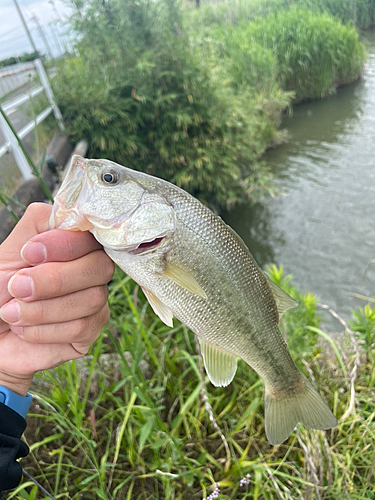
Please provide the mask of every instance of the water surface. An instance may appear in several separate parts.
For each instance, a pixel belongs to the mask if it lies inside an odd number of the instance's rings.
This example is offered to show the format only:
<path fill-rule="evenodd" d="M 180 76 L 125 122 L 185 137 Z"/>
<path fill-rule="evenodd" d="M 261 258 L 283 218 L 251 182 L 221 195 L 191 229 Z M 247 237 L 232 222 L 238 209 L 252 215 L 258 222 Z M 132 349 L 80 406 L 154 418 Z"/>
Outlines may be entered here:
<path fill-rule="evenodd" d="M 274 172 L 278 185 L 285 194 L 255 206 L 240 206 L 223 216 L 224 220 L 234 228 L 246 242 L 257 261 L 263 267 L 272 262 L 284 266 L 285 272 L 294 276 L 293 284 L 303 292 L 310 290 L 317 294 L 322 302 L 328 304 L 345 317 L 350 317 L 350 308 L 365 304 L 347 293 L 354 292 L 368 296 L 375 295 L 375 264 L 371 265 L 364 279 L 365 268 L 375 256 L 375 32 L 365 38 L 368 49 L 368 58 L 363 79 L 349 86 L 339 89 L 336 95 L 323 101 L 302 103 L 294 108 L 293 116 L 285 118 L 283 125 L 291 135 L 290 141 L 267 154 L 266 160 Z"/>

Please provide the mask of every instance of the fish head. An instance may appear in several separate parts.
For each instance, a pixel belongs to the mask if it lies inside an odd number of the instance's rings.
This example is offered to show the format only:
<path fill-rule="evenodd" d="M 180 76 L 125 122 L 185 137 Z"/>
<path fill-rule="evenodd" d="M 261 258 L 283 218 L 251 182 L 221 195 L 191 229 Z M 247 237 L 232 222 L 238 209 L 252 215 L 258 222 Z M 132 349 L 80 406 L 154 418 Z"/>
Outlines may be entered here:
<path fill-rule="evenodd" d="M 113 250 L 124 250 L 136 254 L 149 252 L 161 248 L 165 248 L 172 237 L 175 229 L 176 221 L 174 209 L 158 188 L 160 180 L 139 172 L 129 169 L 108 160 L 89 160 L 76 155 L 72 158 L 72 162 L 56 196 L 50 220 L 50 228 L 55 228 L 69 230 L 89 230 L 104 247 Z"/>

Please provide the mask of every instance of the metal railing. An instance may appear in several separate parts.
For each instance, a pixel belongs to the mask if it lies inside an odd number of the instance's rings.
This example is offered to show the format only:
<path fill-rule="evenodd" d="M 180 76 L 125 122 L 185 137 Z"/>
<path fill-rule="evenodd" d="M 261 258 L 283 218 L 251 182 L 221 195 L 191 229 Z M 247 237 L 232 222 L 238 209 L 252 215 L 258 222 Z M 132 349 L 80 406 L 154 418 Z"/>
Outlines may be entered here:
<path fill-rule="evenodd" d="M 4 136 L 6 143 L 0 147 L 0 159 L 6 154 L 11 152 L 20 170 L 22 175 L 25 180 L 30 179 L 33 175 L 28 162 L 19 144 L 17 136 L 22 139 L 27 135 L 40 123 L 45 119 L 53 112 L 58 124 L 60 130 L 64 132 L 64 126 L 61 113 L 54 99 L 52 89 L 42 63 L 40 59 L 36 59 L 33 63 L 37 71 L 42 85 L 29 91 L 24 93 L 13 100 L 2 106 L 2 110 L 7 114 L 13 111 L 23 104 L 44 91 L 45 92 L 50 105 L 44 110 L 33 120 L 20 130 L 15 133 L 0 113 L 0 128 Z"/>

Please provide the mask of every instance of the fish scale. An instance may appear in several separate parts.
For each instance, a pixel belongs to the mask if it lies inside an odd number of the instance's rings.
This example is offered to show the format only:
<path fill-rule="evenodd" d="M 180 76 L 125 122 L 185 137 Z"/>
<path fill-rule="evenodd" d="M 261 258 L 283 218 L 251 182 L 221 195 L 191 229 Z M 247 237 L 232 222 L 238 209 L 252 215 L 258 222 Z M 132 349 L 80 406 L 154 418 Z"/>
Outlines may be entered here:
<path fill-rule="evenodd" d="M 272 444 L 279 444 L 288 437 L 298 422 L 315 429 L 329 429 L 337 424 L 336 419 L 317 391 L 295 365 L 278 328 L 279 318 L 285 310 L 295 305 L 294 301 L 267 278 L 240 237 L 216 215 L 185 191 L 165 181 L 121 166 L 107 160 L 89 160 L 74 156 L 69 171 L 56 196 L 50 226 L 70 230 L 89 229 L 102 245 L 109 256 L 132 278 L 141 286 L 154 310 L 167 325 L 172 326 L 173 315 L 188 326 L 198 337 L 207 373 L 213 385 L 227 386 L 236 373 L 237 357 L 241 358 L 261 376 L 265 384 L 265 419 L 266 435 Z"/>
<path fill-rule="evenodd" d="M 211 213 L 194 199 L 190 200 L 185 197 L 185 208 L 180 207 L 183 203 L 179 203 L 177 218 L 205 242 L 198 265 L 198 278 L 208 273 L 207 268 L 212 267 L 212 274 L 219 272 L 228 274 L 228 288 L 222 287 L 206 287 L 215 290 L 223 290 L 225 294 L 222 301 L 217 294 L 209 298 L 209 302 L 215 304 L 213 326 L 204 324 L 201 317 L 197 317 L 197 324 L 189 326 L 197 335 L 210 340 L 210 328 L 216 327 L 215 336 L 221 331 L 223 338 L 223 342 L 228 342 L 224 347 L 238 355 L 251 365 L 252 354 L 246 354 L 249 350 L 254 351 L 255 347 L 264 349 L 264 345 L 255 346 L 254 317 L 259 315 L 269 325 L 273 325 L 277 329 L 276 340 L 280 339 L 283 344 L 277 325 L 278 319 L 278 314 L 274 298 L 262 273 L 256 265 L 247 249 L 241 241 L 236 241 L 236 237 L 220 218 Z M 243 315 L 239 317 L 240 321 L 236 322 L 237 315 L 229 314 L 230 322 L 223 320 L 231 309 L 234 305 L 233 312 L 238 311 L 238 295 L 235 304 L 228 305 L 225 301 L 232 294 L 233 283 L 242 298 Z M 185 255 L 186 265 L 189 266 L 195 255 L 187 254 L 186 248 L 191 248 L 182 228 L 179 240 L 182 244 L 181 252 L 178 244 L 176 248 L 176 259 L 182 261 L 180 256 Z M 219 256 L 225 250 L 225 259 L 221 258 L 217 266 L 210 266 L 213 261 L 207 249 Z M 187 315 L 183 310 L 175 316 L 186 324 L 190 323 L 189 319 L 192 315 Z M 253 300 L 258 292 L 263 299 L 263 309 L 259 300 Z M 194 309 L 197 305 L 194 296 L 189 296 Z M 243 336 L 244 340 L 242 350 L 240 343 Z M 243 329 L 243 335 L 238 334 Z M 187 219 L 186 214 L 191 214 Z"/>

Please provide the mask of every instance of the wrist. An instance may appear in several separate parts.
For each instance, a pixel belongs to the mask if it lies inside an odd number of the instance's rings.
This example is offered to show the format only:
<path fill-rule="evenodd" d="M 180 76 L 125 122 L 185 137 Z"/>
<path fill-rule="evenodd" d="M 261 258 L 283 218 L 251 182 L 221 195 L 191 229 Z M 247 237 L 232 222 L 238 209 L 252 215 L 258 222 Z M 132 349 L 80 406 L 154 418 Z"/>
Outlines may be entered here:
<path fill-rule="evenodd" d="M 20 415 L 21 417 L 26 418 L 28 412 L 32 401 L 32 397 L 30 393 L 25 396 L 18 395 L 7 387 L 0 385 L 0 403 L 1 403 L 12 410 Z"/>
<path fill-rule="evenodd" d="M 6 387 L 15 393 L 21 396 L 25 397 L 27 394 L 33 378 L 32 376 L 23 378 L 24 377 L 18 377 L 14 375 L 7 374 L 0 371 L 0 386 Z"/>

